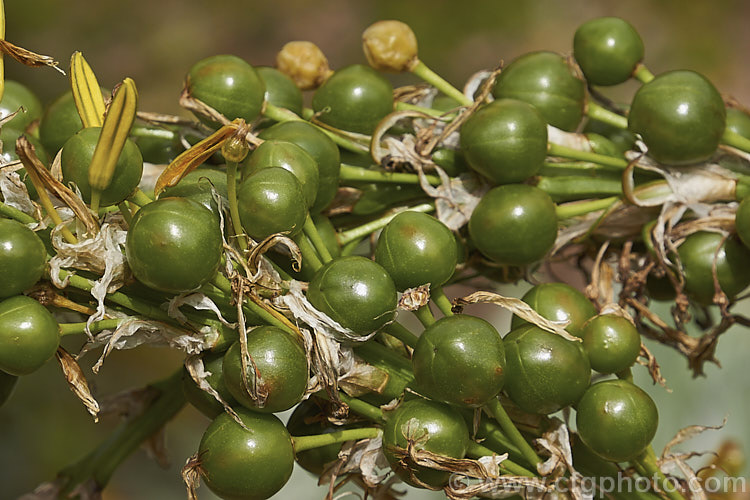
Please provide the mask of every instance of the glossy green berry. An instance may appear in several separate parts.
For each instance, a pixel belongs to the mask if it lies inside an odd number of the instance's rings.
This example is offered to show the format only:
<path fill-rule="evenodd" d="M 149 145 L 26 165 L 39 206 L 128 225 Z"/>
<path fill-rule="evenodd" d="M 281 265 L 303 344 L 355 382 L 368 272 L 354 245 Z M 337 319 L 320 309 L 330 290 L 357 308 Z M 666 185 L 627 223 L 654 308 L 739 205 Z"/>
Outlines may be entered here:
<path fill-rule="evenodd" d="M 722 97 L 710 81 L 694 71 L 679 70 L 662 74 L 640 87 L 633 99 L 628 117 L 628 129 L 634 133 L 640 134 L 648 149 L 648 154 L 660 163 L 677 165 L 694 163 L 706 160 L 716 151 L 725 129 L 726 111 Z"/>
<path fill-rule="evenodd" d="M 61 157 L 63 180 L 66 184 L 73 183 L 78 187 L 85 202 L 89 203 L 91 199 L 91 186 L 89 182 L 89 169 L 101 131 L 100 127 L 89 127 L 81 130 L 68 140 L 64 145 Z M 125 145 L 115 167 L 114 173 L 110 185 L 101 192 L 101 206 L 114 205 L 123 201 L 135 191 L 141 179 L 143 168 L 143 160 L 139 149 L 132 141 L 126 140 Z"/>
<path fill-rule="evenodd" d="M 0 283 L 0 299 L 17 295 L 34 285 L 44 274 L 46 259 L 46 250 L 43 243 L 33 231 L 17 221 L 8 219 L 0 219 L 0 275 L 3 279 Z"/>
<path fill-rule="evenodd" d="M 419 286 L 429 283 L 434 287 L 440 286 L 452 276 L 457 262 L 457 249 L 453 233 L 440 221 L 429 215 L 418 212 L 407 211 L 399 214 L 390 221 L 380 234 L 375 251 L 375 261 L 384 267 L 393 279 L 397 289 L 402 290 Z"/>
<path fill-rule="evenodd" d="M 582 441 L 593 451 L 601 457 L 614 462 L 623 462 L 637 458 L 648 446 L 656 433 L 658 422 L 658 413 L 655 403 L 643 390 L 631 383 L 623 380 L 607 380 L 593 385 L 586 391 L 577 406 L 576 419 L 577 429 Z"/>
<path fill-rule="evenodd" d="M 18 295 L 4 300 L 0 302 L 0 371 L 17 376 L 27 375 L 34 372 L 54 356 L 59 344 L 59 330 L 58 323 L 47 309 L 34 299 L 22 295 Z"/>
<path fill-rule="evenodd" d="M 287 429 L 292 436 L 306 436 L 330 433 L 354 427 L 353 425 L 335 425 L 330 423 L 315 397 L 300 402 L 291 414 L 287 423 Z M 326 465 L 338 459 L 338 454 L 342 447 L 342 442 L 296 452 L 296 461 L 304 469 L 318 476 L 322 473 Z"/>
<path fill-rule="evenodd" d="M 454 405 L 474 408 L 483 406 L 493 398 L 502 390 L 505 378 L 505 352 L 502 338 L 495 328 L 483 319 L 462 314 L 442 318 L 424 330 L 415 347 L 412 358 L 415 379 L 419 388 L 432 398 Z"/>
<path fill-rule="evenodd" d="M 739 135 L 746 138 L 750 138 L 750 115 L 741 109 L 729 107 L 726 111 L 726 128 Z"/>
<path fill-rule="evenodd" d="M 4 85 L 4 90 L 0 104 L 0 119 L 4 118 L 14 112 L 19 111 L 13 119 L 3 124 L 3 129 L 8 128 L 13 128 L 22 131 L 33 121 L 39 119 L 42 115 L 43 107 L 38 97 L 29 89 L 21 83 L 11 80 L 5 80 Z M 23 110 L 18 110 L 23 106 Z"/>
<path fill-rule="evenodd" d="M 175 186 L 167 187 L 160 196 L 163 197 L 179 197 L 189 199 L 199 203 L 213 212 L 219 218 L 219 208 L 217 203 L 213 197 L 212 190 L 215 190 L 219 195 L 225 199 L 227 198 L 227 177 L 226 172 L 210 168 L 198 168 L 185 175 Z"/>
<path fill-rule="evenodd" d="M 537 108 L 547 123 L 563 130 L 572 131 L 578 127 L 583 115 L 585 99 L 585 84 L 573 72 L 564 58 L 552 52 L 541 51 L 526 54 L 516 59 L 508 65 L 498 77 L 493 93 L 496 98 L 508 98 L 520 100 L 531 104 Z"/>
<path fill-rule="evenodd" d="M 418 486 L 414 478 L 430 486 L 441 487 L 447 483 L 451 473 L 415 465 L 408 459 L 405 464 L 399 460 L 398 449 L 406 450 L 409 441 L 415 442 L 415 449 L 428 451 L 440 455 L 453 458 L 464 458 L 470 441 L 468 429 L 461 414 L 456 410 L 444 404 L 424 399 L 413 399 L 402 403 L 387 419 L 383 434 L 383 451 L 394 472 L 407 483 Z"/>
<path fill-rule="evenodd" d="M 350 329 L 357 335 L 366 335 L 378 330 L 394 319 L 397 305 L 397 295 L 395 286 L 390 276 L 382 266 L 366 258 L 357 256 L 335 258 L 319 269 L 308 287 L 307 298 L 314 307 L 323 312 L 343 326 Z"/>
<path fill-rule="evenodd" d="M 634 325 L 624 317 L 611 314 L 603 314 L 591 318 L 584 326 L 581 336 L 583 340 L 583 347 L 589 359 L 592 369 L 600 373 L 608 374 L 621 372 L 634 364 L 639 355 L 641 342 L 640 335 Z"/>
<path fill-rule="evenodd" d="M 440 167 L 450 176 L 455 177 L 465 172 L 470 168 L 463 151 L 445 148 L 436 148 L 432 154 L 431 159 L 436 165 Z"/>
<path fill-rule="evenodd" d="M 239 407 L 234 409 L 248 430 L 244 429 L 228 413 L 223 413 L 216 417 L 206 430 L 199 445 L 200 471 L 204 482 L 211 491 L 223 499 L 234 500 L 260 500 L 270 498 L 284 486 L 290 478 L 294 464 L 294 450 L 292 440 L 283 423 L 272 414 L 261 414 Z"/>
<path fill-rule="evenodd" d="M 196 289 L 212 279 L 216 274 L 220 263 L 223 247 L 219 222 L 210 210 L 194 201 L 182 198 L 162 198 L 141 208 L 133 219 L 126 241 L 126 255 L 129 266 L 137 279 L 150 288 L 171 293 L 180 293 Z"/>
<path fill-rule="evenodd" d="M 327 207 L 334 198 L 338 189 L 341 162 L 339 149 L 336 145 L 326 134 L 309 123 L 301 121 L 290 121 L 279 123 L 263 131 L 259 136 L 266 140 L 274 139 L 291 142 L 298 145 L 313 157 L 317 164 L 319 171 L 319 178 L 318 191 L 315 203 L 311 209 L 313 213 L 319 212 Z"/>
<path fill-rule="evenodd" d="M 750 248 L 750 199 L 745 198 L 740 203 L 737 209 L 735 223 L 736 231 L 740 239 L 745 246 L 746 247 Z"/>
<path fill-rule="evenodd" d="M 685 291 L 703 305 L 712 303 L 714 294 L 714 285 L 712 267 L 715 259 L 718 279 L 721 289 L 730 299 L 736 296 L 750 284 L 750 268 L 747 264 L 750 260 L 750 250 L 734 237 L 729 237 L 720 249 L 723 236 L 718 233 L 701 231 L 688 236 L 678 248 L 678 253 L 680 258 L 685 279 Z"/>
<path fill-rule="evenodd" d="M 281 167 L 261 168 L 247 177 L 241 184 L 238 191 L 238 208 L 241 220 L 246 233 L 256 241 L 260 241 L 275 233 L 285 233 L 292 238 L 301 231 L 308 213 L 304 199 L 302 187 L 295 175 Z"/>
<path fill-rule="evenodd" d="M 8 374 L 4 372 L 0 371 L 0 408 L 6 402 L 12 393 L 18 379 L 18 377 Z"/>
<path fill-rule="evenodd" d="M 254 400 L 245 389 L 242 378 L 242 368 L 241 347 L 239 341 L 232 345 L 224 356 L 223 371 L 226 387 L 238 402 L 249 409 L 265 413 L 274 413 L 287 410 L 301 401 L 307 387 L 309 369 L 305 349 L 297 338 L 277 327 L 265 326 L 251 330 L 247 335 L 247 348 L 252 361 L 248 365 L 248 387 L 258 387 L 258 393 L 265 400 Z"/>
<path fill-rule="evenodd" d="M 265 93 L 265 84 L 254 68 L 242 59 L 232 55 L 219 55 L 206 58 L 193 65 L 186 78 L 186 88 L 190 96 L 201 101 L 216 110 L 230 121 L 236 118 L 241 118 L 249 123 L 253 121 L 260 115 Z M 203 115 L 197 114 L 198 118 L 209 126 L 218 127 L 220 124 L 207 119 Z"/>
<path fill-rule="evenodd" d="M 472 241 L 483 255 L 496 263 L 523 266 L 542 259 L 552 247 L 557 236 L 557 218 L 554 204 L 547 193 L 533 186 L 516 184 L 511 184 L 496 187 L 487 192 L 476 207 L 470 219 L 468 227 Z"/>
<path fill-rule="evenodd" d="M 292 79 L 274 68 L 265 66 L 255 68 L 258 74 L 265 84 L 265 100 L 270 103 L 278 107 L 287 109 L 294 112 L 298 115 L 302 115 L 303 101 L 303 97 L 301 92 Z"/>
<path fill-rule="evenodd" d="M 505 390 L 511 399 L 525 412 L 538 414 L 550 414 L 576 403 L 581 397 L 590 383 L 591 371 L 588 359 L 580 343 L 573 342 L 529 324 L 520 327 L 510 332 L 504 339 L 506 355 L 506 373 Z"/>
<path fill-rule="evenodd" d="M 547 125 L 539 112 L 530 104 L 514 99 L 498 99 L 474 112 L 462 126 L 460 131 L 461 149 L 467 161 L 472 168 L 496 184 L 520 182 L 538 173 L 547 155 Z"/>
<path fill-rule="evenodd" d="M 188 402 L 206 416 L 211 419 L 215 418 L 224 411 L 223 405 L 210 394 L 200 388 L 190 375 L 186 368 L 183 371 L 182 383 L 183 391 Z M 210 374 L 205 378 L 208 383 L 221 397 L 226 403 L 232 406 L 236 406 L 234 399 L 225 384 L 222 369 L 224 356 L 223 353 L 207 353 L 202 356 L 204 370 Z"/>
<path fill-rule="evenodd" d="M 633 26 L 625 20 L 614 17 L 601 17 L 582 24 L 577 30 L 574 36 L 574 56 L 589 83 L 593 85 L 609 86 L 621 83 L 629 79 L 636 67 L 644 57 L 644 45 L 640 36 Z"/>
<path fill-rule="evenodd" d="M 581 337 L 582 328 L 585 322 L 596 315 L 597 311 L 593 304 L 587 299 L 585 295 L 576 289 L 564 283 L 544 283 L 533 286 L 521 299 L 528 304 L 538 313 L 545 318 L 554 321 L 568 321 L 567 331 L 573 335 Z M 511 330 L 528 323 L 518 316 L 514 316 L 511 323 Z"/>
<path fill-rule="evenodd" d="M 247 157 L 242 166 L 244 178 L 260 169 L 272 167 L 280 167 L 294 174 L 301 185 L 307 207 L 313 207 L 318 192 L 319 184 L 319 171 L 316 163 L 312 156 L 299 146 L 291 142 L 275 140 L 266 140 Z"/>
<path fill-rule="evenodd" d="M 369 135 L 373 132 L 379 122 L 393 110 L 393 88 L 389 81 L 369 66 L 361 65 L 351 65 L 337 71 L 316 90 L 312 102 L 312 106 L 320 121 L 337 129 Z"/>
<path fill-rule="evenodd" d="M 36 155 L 44 165 L 49 165 L 49 156 L 44 148 L 37 138 L 30 134 L 26 133 L 21 129 L 7 126 L 0 127 L 0 140 L 2 143 L 2 153 L 0 153 L 0 158 L 6 163 L 17 161 L 19 159 L 16 150 L 16 141 L 21 135 L 25 135 L 28 140 L 34 147 Z M 17 172 L 25 183 L 32 198 L 36 198 L 36 191 L 26 175 L 25 168 Z"/>

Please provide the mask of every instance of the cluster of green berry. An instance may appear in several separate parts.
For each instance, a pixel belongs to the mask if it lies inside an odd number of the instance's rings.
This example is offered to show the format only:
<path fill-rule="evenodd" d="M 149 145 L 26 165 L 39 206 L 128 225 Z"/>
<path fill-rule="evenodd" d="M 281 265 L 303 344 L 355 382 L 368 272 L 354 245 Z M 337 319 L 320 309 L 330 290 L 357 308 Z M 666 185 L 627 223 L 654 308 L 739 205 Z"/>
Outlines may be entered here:
<path fill-rule="evenodd" d="M 193 488 L 198 477 L 222 499 L 270 498 L 288 482 L 295 461 L 314 474 L 331 474 L 330 463 L 349 459 L 342 442 L 378 443 L 394 474 L 411 485 L 460 495 L 450 474 L 482 480 L 478 458 L 508 454 L 490 473 L 545 485 L 565 475 L 615 476 L 626 463 L 628 474 L 653 478 L 655 499 L 666 481 L 650 446 L 659 422 L 656 404 L 632 380 L 631 368 L 643 352 L 648 300 L 674 300 L 684 308 L 718 305 L 725 320 L 736 296 L 749 285 L 750 202 L 743 201 L 750 167 L 740 150 L 750 151 L 750 115 L 726 104 L 709 80 L 692 71 L 671 71 L 655 77 L 643 66 L 644 46 L 637 32 L 623 20 L 605 17 L 584 23 L 575 34 L 572 60 L 549 51 L 526 54 L 458 91 L 419 61 L 415 34 L 403 23 L 383 20 L 367 29 L 363 37 L 368 64 L 332 70 L 315 45 L 292 42 L 279 52 L 277 68 L 255 68 L 240 58 L 224 54 L 199 61 L 188 72 L 180 101 L 199 121 L 136 112 L 134 83 L 126 79 L 105 104 L 98 82 L 80 54 L 72 56 L 70 90 L 46 108 L 22 85 L 6 81 L 0 111 L 4 117 L 0 217 L 0 405 L 8 398 L 17 377 L 32 373 L 54 356 L 63 357 L 60 336 L 88 334 L 87 344 L 106 344 L 112 333 L 137 335 L 137 323 L 190 338 L 185 367 L 154 387 L 160 395 L 124 428 L 131 439 L 111 439 L 62 475 L 61 497 L 89 480 L 100 490 L 123 459 L 157 429 L 188 402 L 212 420 L 183 474 Z M 508 333 L 455 307 L 472 299 L 449 300 L 442 288 L 459 281 L 514 281 L 537 270 L 551 254 L 577 245 L 581 261 L 596 254 L 594 275 L 610 262 L 621 262 L 621 297 L 588 297 L 563 282 L 537 284 L 520 300 L 502 299 L 515 314 Z M 559 428 L 555 412 L 575 410 L 572 465 L 551 472 L 532 443 Z M 626 111 L 605 99 L 600 89 L 633 78 L 643 82 Z M 430 84 L 397 89 L 379 71 L 410 71 Z M 720 180 L 701 189 L 683 187 L 710 171 Z M 424 328 L 418 336 L 401 322 L 411 310 Z M 57 323 L 60 309 L 81 313 L 80 323 Z M 347 383 L 353 364 L 365 370 L 353 390 Z M 286 426 L 273 414 L 295 409 Z M 349 474 L 365 473 L 363 464 L 348 464 Z M 666 492 L 675 500 L 690 492 L 680 488 Z M 313 90 L 310 109 L 304 106 L 303 90 Z M 146 173 L 161 164 L 155 183 Z M 380 487 L 358 476 L 366 490 Z M 618 225 L 623 213 L 637 222 Z M 77 393 L 89 391 L 78 378 Z"/>

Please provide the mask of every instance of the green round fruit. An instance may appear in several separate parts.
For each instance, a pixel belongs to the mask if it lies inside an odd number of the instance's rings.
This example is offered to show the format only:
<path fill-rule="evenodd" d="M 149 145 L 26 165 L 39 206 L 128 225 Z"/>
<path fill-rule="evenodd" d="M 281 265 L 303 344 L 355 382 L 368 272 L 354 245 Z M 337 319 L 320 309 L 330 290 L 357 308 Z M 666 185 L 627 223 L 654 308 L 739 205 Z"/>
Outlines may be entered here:
<path fill-rule="evenodd" d="M 216 55 L 204 59 L 196 63 L 190 70 L 186 79 L 186 88 L 190 96 L 204 103 L 220 113 L 230 121 L 240 117 L 248 123 L 252 122 L 260 115 L 266 91 L 264 82 L 253 67 L 242 59 L 232 55 Z M 217 128 L 221 125 L 199 114 L 195 114 L 197 118 L 208 125 Z"/>
<path fill-rule="evenodd" d="M 645 50 L 643 42 L 639 34 L 631 24 L 622 19 L 614 17 L 601 17 L 582 24 L 577 30 L 574 36 L 574 56 L 589 83 L 593 85 L 609 86 L 624 82 L 630 78 L 636 67 L 643 59 Z"/>
<path fill-rule="evenodd" d="M 495 184 L 521 182 L 538 173 L 547 155 L 547 125 L 539 112 L 531 105 L 515 99 L 498 99 L 474 112 L 462 125 L 460 133 L 461 149 L 467 161 L 472 168 Z"/>
<path fill-rule="evenodd" d="M 726 109 L 726 129 L 730 130 L 735 133 L 743 137 L 750 139 L 750 115 L 741 109 L 730 107 Z"/>
<path fill-rule="evenodd" d="M 57 322 L 49 311 L 37 301 L 26 296 L 20 295 L 0 301 L 0 371 L 16 376 L 28 375 L 38 369 L 53 357 L 59 345 L 59 327 Z"/>
<path fill-rule="evenodd" d="M 319 184 L 319 174 L 318 167 L 314 159 L 302 148 L 291 142 L 275 140 L 266 140 L 249 155 L 243 163 L 242 168 L 243 179 L 260 169 L 272 167 L 280 167 L 294 174 L 301 185 L 307 207 L 313 207 L 318 192 Z"/>
<path fill-rule="evenodd" d="M 393 110 L 393 88 L 389 81 L 373 69 L 368 66 L 358 64 L 345 67 L 337 71 L 316 90 L 312 100 L 312 106 L 320 121 L 335 128 L 346 131 L 369 135 L 373 132 L 380 121 Z"/>
<path fill-rule="evenodd" d="M 545 318 L 554 321 L 568 321 L 567 331 L 573 335 L 582 337 L 582 328 L 585 322 L 597 314 L 596 309 L 583 293 L 564 283 L 542 283 L 533 287 L 524 294 L 522 300 L 528 304 L 538 313 Z M 528 323 L 520 317 L 513 315 L 511 330 Z"/>
<path fill-rule="evenodd" d="M 497 396 L 503 387 L 505 376 L 505 353 L 503 341 L 496 329 L 488 322 L 480 318 L 464 315 L 456 315 L 442 318 L 424 330 L 414 349 L 412 360 L 415 379 L 419 388 L 432 398 L 457 406 L 477 408 L 482 406 Z"/>
<path fill-rule="evenodd" d="M 300 90 L 291 78 L 274 68 L 270 67 L 257 67 L 256 71 L 265 84 L 265 100 L 270 103 L 278 107 L 287 109 L 301 116 L 303 109 L 303 97 Z"/>
<path fill-rule="evenodd" d="M 477 248 L 484 256 L 497 263 L 520 266 L 530 264 L 543 258 L 552 247 L 557 236 L 557 218 L 554 204 L 548 194 L 540 189 L 527 185 L 511 184 L 496 187 L 487 192 L 476 207 L 471 217 L 468 225 L 470 237 Z"/>
<path fill-rule="evenodd" d="M 702 231 L 688 236 L 678 248 L 678 253 L 680 258 L 685 279 L 685 291 L 703 305 L 713 303 L 714 287 L 712 268 L 715 259 L 718 279 L 721 289 L 730 299 L 736 296 L 750 284 L 750 268 L 747 264 L 750 260 L 750 250 L 734 237 L 729 237 L 721 248 L 722 234 Z"/>
<path fill-rule="evenodd" d="M 286 233 L 289 237 L 293 237 L 300 233 L 308 213 L 304 199 L 302 186 L 295 175 L 281 167 L 269 167 L 260 169 L 248 176 L 241 184 L 237 193 L 238 201 L 238 209 L 241 221 L 246 233 L 256 241 L 260 241 L 273 234 L 280 233 Z"/>
<path fill-rule="evenodd" d="M 19 111 L 14 118 L 3 124 L 2 128 L 12 128 L 22 131 L 33 121 L 41 118 L 43 109 L 42 103 L 34 93 L 21 83 L 11 80 L 5 80 L 4 85 L 4 90 L 0 104 L 0 119 Z M 18 110 L 23 106 L 23 110 Z"/>
<path fill-rule="evenodd" d="M 330 204 L 336 195 L 338 188 L 341 162 L 339 149 L 333 141 L 323 132 L 311 124 L 303 121 L 290 121 L 277 124 L 263 131 L 259 136 L 267 141 L 272 139 L 291 142 L 298 145 L 313 157 L 317 164 L 319 171 L 319 177 L 318 190 L 315 203 L 310 212 L 315 213 L 320 212 Z"/>
<path fill-rule="evenodd" d="M 68 140 L 63 147 L 61 158 L 61 165 L 64 184 L 74 183 L 80 191 L 83 199 L 86 203 L 90 203 L 92 190 L 89 180 L 89 168 L 100 136 L 101 128 L 97 127 L 89 127 L 81 130 Z M 118 204 L 130 196 L 138 187 L 143 171 L 143 160 L 139 149 L 132 141 L 126 140 L 123 150 L 115 166 L 114 173 L 109 186 L 101 192 L 101 206 L 108 206 Z"/>
<path fill-rule="evenodd" d="M 736 214 L 735 225 L 737 234 L 745 247 L 750 248 L 750 198 L 745 198 L 740 203 L 737 209 Z"/>
<path fill-rule="evenodd" d="M 397 305 L 397 295 L 395 286 L 390 276 L 382 266 L 366 258 L 357 256 L 335 258 L 319 269 L 308 287 L 307 298 L 314 307 L 326 314 L 344 327 L 350 329 L 357 335 L 366 335 L 378 330 L 394 319 Z"/>
<path fill-rule="evenodd" d="M 506 98 L 515 99 L 529 103 L 537 108 L 546 122 L 555 127 L 571 132 L 577 128 L 583 116 L 585 101 L 585 84 L 574 73 L 564 58 L 552 52 L 541 51 L 526 54 L 516 59 L 504 69 L 497 79 L 493 93 L 497 99 Z"/>
<path fill-rule="evenodd" d="M 696 163 L 707 159 L 716 151 L 725 129 L 726 111 L 722 97 L 710 81 L 701 75 L 692 71 L 680 70 L 665 73 L 656 77 L 650 82 L 641 86 L 633 98 L 628 118 L 628 127 L 631 132 L 640 134 L 648 149 L 648 154 L 659 162 L 672 165 Z"/>
<path fill-rule="evenodd" d="M 623 380 L 607 380 L 593 385 L 586 391 L 577 406 L 576 419 L 577 431 L 582 440 L 590 449 L 603 458 L 616 462 L 623 462 L 635 459 L 648 447 L 656 432 L 658 425 L 658 412 L 654 402 L 643 390 L 631 383 Z"/>
<path fill-rule="evenodd" d="M 224 411 L 223 405 L 210 394 L 200 388 L 192 378 L 185 368 L 183 371 L 182 383 L 183 391 L 188 402 L 206 416 L 211 419 L 215 418 Z M 204 370 L 210 374 L 205 378 L 208 383 L 221 397 L 225 402 L 231 406 L 237 405 L 232 395 L 228 390 L 224 381 L 222 369 L 224 356 L 223 353 L 204 353 L 202 357 Z"/>
<path fill-rule="evenodd" d="M 279 491 L 289 480 L 294 466 L 294 451 L 292 439 L 281 421 L 272 414 L 260 414 L 240 407 L 235 410 L 244 424 L 249 430 L 245 430 L 229 414 L 223 413 L 216 417 L 204 433 L 199 446 L 200 472 L 207 487 L 214 493 L 223 499 L 232 500 L 260 500 L 269 498 Z"/>
<path fill-rule="evenodd" d="M 141 208 L 132 220 L 126 242 L 126 255 L 129 266 L 137 279 L 150 288 L 171 293 L 181 293 L 196 289 L 211 280 L 218 270 L 223 250 L 223 245 L 219 223 L 211 211 L 194 201 L 182 198 L 162 198 Z"/>
<path fill-rule="evenodd" d="M 17 295 L 34 285 L 44 274 L 46 262 L 46 250 L 44 244 L 34 232 L 22 224 L 14 220 L 6 219 L 0 219 L 0 275 L 2 279 L 0 286 L 0 299 Z"/>
<path fill-rule="evenodd" d="M 402 403 L 387 419 L 383 434 L 383 451 L 394 472 L 404 481 L 414 486 L 419 486 L 414 478 L 425 484 L 439 488 L 447 483 L 450 473 L 411 464 L 405 465 L 396 453 L 397 448 L 406 450 L 409 440 L 416 442 L 415 449 L 428 451 L 443 456 L 460 459 L 465 456 L 470 441 L 468 429 L 461 414 L 456 410 L 444 404 L 424 399 L 413 399 Z"/>
<path fill-rule="evenodd" d="M 588 359 L 580 343 L 573 342 L 529 324 L 513 330 L 503 339 L 506 353 L 506 373 L 505 390 L 510 398 L 514 402 L 525 412 L 538 414 L 550 414 L 576 403 L 581 397 L 590 383 L 591 371 Z"/>
<path fill-rule="evenodd" d="M 581 336 L 583 340 L 583 347 L 589 359 L 592 369 L 600 373 L 607 374 L 618 373 L 632 366 L 636 361 L 640 352 L 641 341 L 640 335 L 634 325 L 623 317 L 611 314 L 603 314 L 591 318 L 584 326 Z"/>
<path fill-rule="evenodd" d="M 457 248 L 454 235 L 443 223 L 431 216 L 420 212 L 407 211 L 399 214 L 390 221 L 382 231 L 379 237 L 375 251 L 375 261 L 384 267 L 393 279 L 397 289 L 402 291 L 429 283 L 433 287 L 438 287 L 445 283 L 453 275 L 457 262 Z"/>
<path fill-rule="evenodd" d="M 39 127 L 39 136 L 42 144 L 47 152 L 54 155 L 59 151 L 70 138 L 83 128 L 83 124 L 77 110 L 72 92 L 68 91 L 57 98 L 46 108 L 41 120 Z M 102 94 L 108 94 L 109 92 L 101 88 Z"/>
<path fill-rule="evenodd" d="M 254 400 L 246 391 L 243 383 L 241 349 L 239 341 L 234 343 L 225 354 L 223 365 L 224 380 L 228 390 L 239 403 L 249 409 L 264 413 L 274 413 L 288 410 L 301 401 L 307 387 L 309 370 L 305 350 L 298 339 L 278 327 L 264 326 L 253 329 L 247 335 L 247 349 L 252 360 L 248 366 L 248 387 L 257 385 L 259 394 L 265 395 L 265 401 Z"/>

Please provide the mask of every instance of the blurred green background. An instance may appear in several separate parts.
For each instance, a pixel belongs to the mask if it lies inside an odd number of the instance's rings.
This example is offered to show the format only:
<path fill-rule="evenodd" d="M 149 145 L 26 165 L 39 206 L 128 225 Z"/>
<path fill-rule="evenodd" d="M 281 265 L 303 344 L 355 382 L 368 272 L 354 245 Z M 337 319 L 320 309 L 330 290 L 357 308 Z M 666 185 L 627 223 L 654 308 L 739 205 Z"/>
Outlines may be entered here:
<path fill-rule="evenodd" d="M 257 65 L 273 65 L 276 51 L 289 40 L 312 40 L 325 51 L 333 68 L 364 61 L 360 46 L 360 32 L 375 20 L 394 18 L 411 24 L 419 39 L 421 60 L 458 86 L 475 71 L 507 62 L 526 51 L 542 49 L 570 52 L 575 27 L 594 16 L 615 15 L 627 19 L 639 30 L 646 44 L 646 63 L 654 73 L 685 67 L 704 73 L 722 91 L 750 104 L 750 65 L 746 64 L 750 48 L 750 2 L 725 0 L 709 2 L 668 0 L 650 1 L 513 1 L 437 0 L 357 2 L 338 0 L 311 1 L 297 0 L 256 1 L 144 0 L 6 0 L 7 39 L 26 48 L 55 57 L 66 70 L 72 51 L 82 50 L 103 86 L 111 87 L 128 75 L 138 83 L 141 110 L 180 113 L 177 103 L 184 74 L 195 61 L 215 53 L 233 53 Z M 95 425 L 66 387 L 56 363 L 50 362 L 42 371 L 21 379 L 13 396 L 0 411 L 0 498 L 14 498 L 43 482 L 94 446 L 117 424 L 112 418 Z M 724 431 L 708 433 L 688 443 L 691 450 L 715 449 L 723 439 L 734 439 L 750 450 L 750 381 L 746 367 L 750 344 L 748 330 L 734 329 L 722 337 L 717 354 L 724 367 L 707 366 L 707 377 L 693 380 L 684 360 L 670 349 L 654 348 L 673 393 L 651 385 L 643 370 L 637 370 L 638 379 L 656 399 L 662 418 L 655 444 L 657 452 L 679 428 L 693 424 L 717 425 L 726 415 L 729 419 Z M 118 471 L 104 495 L 104 499 L 177 499 L 186 497 L 178 473 L 185 459 L 195 451 L 207 420 L 191 409 L 184 411 L 168 429 L 168 443 L 172 466 L 165 473 L 140 451 Z M 174 371 L 181 363 L 179 354 L 149 347 L 114 353 L 97 376 L 88 375 L 97 396 L 142 385 Z M 50 69 L 28 69 L 6 59 L 6 77 L 26 82 L 46 103 L 67 89 L 68 80 Z M 303 471 L 295 471 L 294 480 L 277 498 L 323 498 L 324 491 L 310 489 L 315 480 Z M 627 99 L 636 87 L 626 84 L 609 94 L 618 99 Z M 501 332 L 507 331 L 508 317 L 494 317 Z M 79 349 L 82 339 L 67 342 L 71 352 Z M 94 363 L 97 354 L 91 354 L 82 363 L 87 367 Z M 394 83 L 414 82 L 409 76 L 398 76 Z M 204 486 L 199 492 L 200 498 L 213 498 Z M 519 296 L 523 289 L 506 289 L 502 292 Z M 420 498 L 423 494 L 411 490 L 408 498 Z M 451 297 L 462 292 L 449 289 Z"/>

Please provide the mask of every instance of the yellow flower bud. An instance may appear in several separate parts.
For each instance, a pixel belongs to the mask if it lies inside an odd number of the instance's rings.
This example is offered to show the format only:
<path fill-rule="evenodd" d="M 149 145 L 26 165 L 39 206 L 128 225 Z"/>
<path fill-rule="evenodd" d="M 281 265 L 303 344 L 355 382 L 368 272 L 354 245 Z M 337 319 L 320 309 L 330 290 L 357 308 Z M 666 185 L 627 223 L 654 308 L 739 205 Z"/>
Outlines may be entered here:
<path fill-rule="evenodd" d="M 278 70 L 291 78 L 300 89 L 309 90 L 318 88 L 333 72 L 330 68 L 327 59 L 318 46 L 311 42 L 305 41 L 293 41 L 284 45 L 277 55 L 276 64 Z"/>
<path fill-rule="evenodd" d="M 363 49 L 370 65 L 376 70 L 396 72 L 410 71 L 418 62 L 418 53 L 416 36 L 409 26 L 402 22 L 394 20 L 387 20 L 374 23 L 363 32 Z"/>

